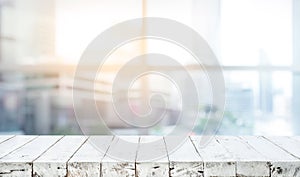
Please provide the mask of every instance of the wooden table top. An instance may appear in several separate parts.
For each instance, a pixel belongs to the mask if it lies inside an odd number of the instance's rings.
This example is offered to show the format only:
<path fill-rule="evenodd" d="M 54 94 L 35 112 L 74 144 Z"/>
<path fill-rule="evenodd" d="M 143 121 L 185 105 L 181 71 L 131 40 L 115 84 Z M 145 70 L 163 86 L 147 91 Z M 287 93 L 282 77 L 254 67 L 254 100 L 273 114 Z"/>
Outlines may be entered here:
<path fill-rule="evenodd" d="M 193 176 L 253 176 L 257 177 L 266 176 L 286 176 L 284 177 L 300 176 L 300 137 L 295 136 L 291 137 L 282 137 L 276 136 L 272 137 L 256 136 L 219 136 L 211 137 L 210 141 L 204 146 L 198 146 L 203 136 L 190 136 L 176 151 L 172 152 L 168 151 L 174 142 L 175 137 L 145 136 L 34 136 L 21 136 L 5 135 L 0 137 L 0 177 L 17 176 L 23 177 L 40 176 L 46 177 L 49 176 L 68 176 L 72 177 L 83 176 L 88 176 L 97 177 L 104 176 L 121 177 L 126 176 L 130 177 L 145 176 L 184 176 L 188 177 Z M 150 161 L 152 155 L 157 153 L 166 154 L 161 158 Z M 120 139 L 131 142 L 132 146 L 129 148 L 124 147 Z M 114 154 L 127 160 L 118 160 L 108 154 Z M 102 151 L 98 149 L 90 142 L 97 142 L 97 146 L 101 146 Z M 156 144 L 151 147 L 147 143 L 155 140 Z"/>

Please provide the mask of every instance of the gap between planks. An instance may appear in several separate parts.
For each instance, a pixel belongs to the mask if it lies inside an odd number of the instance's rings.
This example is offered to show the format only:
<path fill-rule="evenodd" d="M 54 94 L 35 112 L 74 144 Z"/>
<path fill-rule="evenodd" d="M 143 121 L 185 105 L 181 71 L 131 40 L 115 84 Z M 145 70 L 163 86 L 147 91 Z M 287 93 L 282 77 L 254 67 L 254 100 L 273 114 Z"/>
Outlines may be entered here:
<path fill-rule="evenodd" d="M 143 143 L 153 140 L 155 137 L 145 136 L 137 137 L 136 135 L 129 138 L 135 142 L 135 146 L 132 149 L 128 148 L 128 154 L 122 154 L 129 157 L 128 164 L 123 168 L 119 168 L 120 171 L 110 172 L 110 169 L 124 165 L 124 161 L 119 161 L 107 156 L 110 151 L 117 153 L 120 149 L 124 150 L 124 147 L 120 146 L 120 141 L 111 136 L 105 146 L 105 152 L 99 154 L 90 165 L 85 167 L 97 170 L 96 176 L 122 176 L 124 173 L 134 177 L 151 176 L 223 176 L 223 177 L 244 175 L 247 176 L 269 176 L 273 177 L 282 176 L 300 176 L 299 172 L 300 166 L 300 137 L 265 137 L 243 136 L 239 137 L 221 136 L 217 136 L 210 141 L 205 147 L 201 148 L 198 145 L 202 136 L 191 136 L 175 151 L 171 153 L 170 150 L 176 139 L 173 140 L 168 137 L 163 137 L 157 142 L 156 147 L 149 149 Z M 0 157 L 4 147 L 12 147 L 12 149 L 8 148 L 0 159 L 0 163 L 4 163 L 8 164 L 8 168 L 14 169 L 11 174 L 1 173 L 3 169 L 3 165 L 0 166 L 0 176 L 6 177 L 7 176 L 33 176 L 35 171 L 42 174 L 41 176 L 47 176 L 43 170 L 36 170 L 36 165 L 45 168 L 44 164 L 38 164 L 46 162 L 52 167 L 49 169 L 55 169 L 55 173 L 61 173 L 71 177 L 71 174 L 84 173 L 77 170 L 70 165 L 85 156 L 85 149 L 91 148 L 88 141 L 91 137 L 82 138 L 79 136 L 72 138 L 72 136 L 59 137 L 47 136 L 23 136 L 28 138 L 22 140 L 21 136 L 0 137 Z M 164 154 L 165 158 L 148 161 L 152 154 Z M 67 148 L 65 152 L 52 153 L 65 148 L 65 146 L 70 146 L 71 150 Z M 89 162 L 90 158 L 85 158 L 81 163 Z M 37 148 L 32 155 L 30 148 Z M 21 140 L 14 145 L 12 142 L 17 139 Z M 52 164 L 57 161 L 59 162 L 58 166 Z M 13 163 L 19 159 L 21 163 Z M 92 158 L 95 151 L 89 156 Z M 59 160 L 55 159 L 59 155 Z M 24 166 L 19 164 L 24 162 Z M 271 165 L 268 166 L 269 161 Z M 52 168 L 59 167 L 59 169 Z"/>

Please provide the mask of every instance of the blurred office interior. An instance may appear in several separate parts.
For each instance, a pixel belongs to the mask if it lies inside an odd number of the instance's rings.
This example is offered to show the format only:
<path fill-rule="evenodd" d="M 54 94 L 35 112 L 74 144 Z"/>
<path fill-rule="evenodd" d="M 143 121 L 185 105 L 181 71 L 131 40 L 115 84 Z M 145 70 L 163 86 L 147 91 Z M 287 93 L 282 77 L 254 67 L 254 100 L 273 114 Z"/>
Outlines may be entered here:
<path fill-rule="evenodd" d="M 159 17 L 172 19 L 182 23 L 196 30 L 208 43 L 216 55 L 223 70 L 226 85 L 226 104 L 222 124 L 217 134 L 230 135 L 300 135 L 300 129 L 300 45 L 300 0 L 142 0 L 8 0 L 0 0 L 0 134 L 80 134 L 81 132 L 76 120 L 73 106 L 72 89 L 80 90 L 82 94 L 82 112 L 87 115 L 86 120 L 87 125 L 96 129 L 102 127 L 93 127 L 95 115 L 89 114 L 89 108 L 85 102 L 95 102 L 111 129 L 122 134 L 162 134 L 174 126 L 175 122 L 172 118 L 180 113 L 178 102 L 179 98 L 175 89 L 159 78 L 151 76 L 147 79 L 149 88 L 164 93 L 166 100 L 170 103 L 167 109 L 167 117 L 146 132 L 141 132 L 119 120 L 111 106 L 111 89 L 115 72 L 131 57 L 138 53 L 152 51 L 176 57 L 184 66 L 194 66 L 187 55 L 170 44 L 153 40 L 132 43 L 119 49 L 111 58 L 102 72 L 101 78 L 95 80 L 96 101 L 83 97 L 88 92 L 93 92 L 93 89 L 85 87 L 86 83 L 95 82 L 88 77 L 90 68 L 95 67 L 92 63 L 86 66 L 86 70 L 81 71 L 80 80 L 83 84 L 79 87 L 73 88 L 74 73 L 78 62 L 84 50 L 93 39 L 102 32 L 112 26 L 123 21 L 143 17 Z M 194 75 L 196 83 L 200 90 L 208 90 L 203 92 L 203 106 L 194 108 L 200 112 L 192 134 L 201 134 L 207 120 L 206 115 L 210 112 L 218 111 L 222 108 L 209 106 L 209 88 L 205 87 L 207 80 L 204 74 Z M 134 90 L 141 98 L 144 85 L 140 83 L 136 85 Z M 198 69 L 193 67 L 187 67 L 192 75 Z M 187 93 L 181 96 L 192 96 Z M 161 111 L 158 106 L 155 111 Z"/>

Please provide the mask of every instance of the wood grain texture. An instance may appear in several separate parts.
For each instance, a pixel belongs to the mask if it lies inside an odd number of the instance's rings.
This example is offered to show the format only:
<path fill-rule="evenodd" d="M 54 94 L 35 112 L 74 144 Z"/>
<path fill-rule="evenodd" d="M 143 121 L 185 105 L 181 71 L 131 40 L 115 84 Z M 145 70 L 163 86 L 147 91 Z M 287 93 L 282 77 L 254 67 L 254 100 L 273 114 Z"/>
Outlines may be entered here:
<path fill-rule="evenodd" d="M 196 176 L 198 177 L 203 176 L 203 163 L 202 159 L 197 152 L 195 147 L 189 137 L 187 137 L 186 141 L 182 144 L 178 146 L 178 137 L 176 136 L 168 136 L 170 137 L 165 137 L 165 140 L 168 152 L 170 164 L 170 176 L 174 177 L 178 177 L 180 176 L 185 177 Z"/>
<path fill-rule="evenodd" d="M 39 136 L 39 137 L 35 139 L 29 143 L 16 150 L 0 159 L 0 176 L 3 177 L 11 177 L 15 176 L 26 177 L 31 177 L 32 175 L 32 165 L 33 161 L 37 158 L 43 153 L 52 145 L 56 143 L 61 137 L 62 136 Z"/>
<path fill-rule="evenodd" d="M 5 141 L 0 144 L 0 158 L 5 156 L 10 153 L 28 143 L 34 139 L 38 137 L 36 136 L 15 136 Z"/>
<path fill-rule="evenodd" d="M 168 154 L 165 142 L 163 137 L 149 136 L 143 136 L 140 138 L 140 142 L 138 151 L 136 159 L 136 176 L 141 177 L 154 177 L 169 176 L 169 163 Z"/>
<path fill-rule="evenodd" d="M 0 138 L 0 145 L 3 141 L 4 142 L 14 137 L 14 135 L 1 135 Z"/>
<path fill-rule="evenodd" d="M 202 159 L 204 163 L 204 176 L 207 177 L 217 176 L 220 177 L 232 177 L 236 175 L 235 167 L 235 161 L 233 158 L 232 154 L 231 154 L 226 150 L 224 146 L 219 143 L 214 137 L 208 137 L 206 138 L 211 140 L 206 145 L 202 146 L 200 146 L 201 139 L 204 138 L 201 136 L 191 136 L 190 138 L 197 149 L 197 151 L 202 158 Z"/>
<path fill-rule="evenodd" d="M 191 136 L 174 150 L 174 146 L 177 146 L 177 137 L 145 136 L 89 136 L 91 137 L 80 136 L 0 136 L 0 170 L 0 177 L 45 177 L 49 176 L 66 177 L 84 176 L 101 177 L 121 177 L 125 176 L 132 177 L 167 177 L 180 176 L 229 177 L 240 176 L 263 177 L 300 177 L 300 136 L 291 137 L 233 136 L 218 136 L 214 137 L 196 136 Z M 200 146 L 202 142 L 202 138 L 209 140 L 207 144 Z"/>
<path fill-rule="evenodd" d="M 217 136 L 219 137 L 216 137 L 217 141 L 221 143 L 228 151 L 236 162 L 236 176 L 243 176 L 262 177 L 269 177 L 270 175 L 270 162 L 261 154 L 248 144 L 238 137 Z"/>
<path fill-rule="evenodd" d="M 298 141 L 295 139 L 290 137 L 276 136 L 267 136 L 269 137 L 264 137 L 268 140 L 272 142 L 276 145 L 284 150 L 290 154 L 298 158 L 300 158 L 300 141 Z"/>
<path fill-rule="evenodd" d="M 100 177 L 101 175 L 101 161 L 103 158 L 113 138 L 113 136 L 91 136 L 81 147 L 73 156 L 68 162 L 68 177 L 88 176 L 95 177 Z"/>
<path fill-rule="evenodd" d="M 297 158 L 288 153 L 279 147 L 275 145 L 263 137 L 259 136 L 245 136 L 240 138 L 244 139 L 249 145 L 250 145 L 256 149 L 256 150 L 267 158 L 267 160 L 271 162 L 270 166 L 271 170 L 271 177 L 299 176 L 298 172 L 300 168 L 300 160 Z"/>
<path fill-rule="evenodd" d="M 66 136 L 61 139 L 38 158 L 33 162 L 33 175 L 37 176 L 50 177 L 54 176 L 63 177 L 67 175 L 67 162 L 86 140 L 88 138 L 84 136 Z"/>
<path fill-rule="evenodd" d="M 102 169 L 101 167 L 103 177 L 113 177 L 118 176 L 135 177 L 135 162 L 137 150 L 138 149 L 139 137 L 133 136 L 127 136 L 129 137 L 124 136 L 120 137 L 121 136 L 116 136 L 111 143 L 107 152 L 101 163 L 102 165 Z"/>

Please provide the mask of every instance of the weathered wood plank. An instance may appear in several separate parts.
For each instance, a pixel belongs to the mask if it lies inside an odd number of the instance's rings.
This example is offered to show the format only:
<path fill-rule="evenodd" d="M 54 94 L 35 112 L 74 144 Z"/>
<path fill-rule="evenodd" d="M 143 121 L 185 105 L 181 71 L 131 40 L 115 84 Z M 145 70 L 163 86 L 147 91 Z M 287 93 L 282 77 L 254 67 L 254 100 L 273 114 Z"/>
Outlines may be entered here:
<path fill-rule="evenodd" d="M 156 177 L 169 176 L 169 163 L 168 154 L 164 139 L 163 137 L 148 136 L 144 136 L 140 138 L 140 142 L 136 160 L 136 176 L 139 177 Z M 156 158 L 159 157 L 161 158 Z"/>
<path fill-rule="evenodd" d="M 174 177 L 176 176 L 181 177 L 200 176 L 198 177 L 203 176 L 203 162 L 201 158 L 197 152 L 192 142 L 188 136 L 186 140 L 182 145 L 181 145 L 175 149 L 173 149 L 177 146 L 178 142 L 178 137 L 176 136 L 167 136 L 169 137 L 165 137 L 165 140 L 169 156 L 170 166 L 170 176 Z M 172 148 L 173 152 L 171 150 Z"/>
<path fill-rule="evenodd" d="M 36 138 L 38 137 L 36 136 L 15 136 L 0 144 L 0 158 L 3 157 L 12 152 L 18 148 L 22 147 L 22 146 Z"/>
<path fill-rule="evenodd" d="M 0 138 L 0 145 L 3 141 L 4 142 L 14 137 L 16 135 L 1 135 Z"/>
<path fill-rule="evenodd" d="M 55 176 L 59 176 L 63 177 L 67 175 L 67 162 L 86 140 L 89 137 L 81 136 L 66 136 L 61 139 L 38 158 L 33 162 L 33 174 L 36 176 L 51 177 Z"/>
<path fill-rule="evenodd" d="M 199 146 L 202 136 L 192 136 L 174 152 L 168 152 L 176 143 L 177 137 L 158 137 L 148 136 L 138 137 L 136 136 L 118 137 L 114 140 L 112 136 L 91 136 L 87 142 L 87 137 L 81 136 L 38 136 L 0 136 L 0 176 L 5 177 L 18 176 L 22 177 L 37 176 L 67 176 L 71 177 L 80 176 L 130 176 L 134 177 L 147 176 L 202 176 L 209 177 L 216 176 L 220 177 L 241 176 L 250 176 L 254 177 L 269 176 L 273 177 L 300 176 L 300 137 L 263 137 L 245 136 L 235 137 L 219 136 L 212 138 L 206 146 Z M 128 144 L 124 143 L 124 139 L 132 143 Z M 89 142 L 98 144 L 95 146 L 90 144 Z M 101 146 L 100 150 L 96 148 Z M 163 158 L 154 158 L 159 156 Z"/>
<path fill-rule="evenodd" d="M 274 177 L 296 176 L 298 169 L 300 169 L 300 160 L 296 158 L 272 143 L 264 138 L 265 137 L 257 136 L 242 136 L 244 137 L 240 137 L 243 139 L 256 150 L 267 158 L 267 160 L 271 162 L 271 176 Z"/>
<path fill-rule="evenodd" d="M 236 175 L 238 176 L 242 176 L 263 177 L 269 177 L 270 175 L 270 170 L 269 166 L 270 164 L 264 156 L 259 153 L 252 147 L 241 139 L 237 137 L 236 137 L 217 136 L 216 138 L 228 151 L 232 155 L 236 162 Z"/>
<path fill-rule="evenodd" d="M 136 154 L 138 146 L 139 141 L 139 137 L 135 136 L 115 136 L 106 154 L 101 163 L 102 164 L 101 168 L 103 177 L 113 177 L 122 176 L 131 177 L 135 177 L 135 164 Z M 124 143 L 124 140 L 128 141 L 126 142 L 132 142 L 130 143 Z M 114 154 L 114 157 L 110 156 Z"/>
<path fill-rule="evenodd" d="M 214 137 L 206 137 L 206 139 L 210 139 L 210 141 L 204 146 L 200 146 L 201 138 L 202 140 L 203 136 L 192 136 L 190 137 L 196 148 L 204 163 L 204 176 L 207 177 L 217 176 L 220 177 L 231 177 L 236 176 L 235 164 L 235 160 L 234 160 L 232 155 L 226 150 L 224 146 L 219 143 Z"/>
<path fill-rule="evenodd" d="M 276 145 L 280 147 L 285 150 L 285 151 L 298 158 L 300 158 L 300 142 L 294 139 L 289 137 L 277 136 L 267 136 L 266 139 L 272 142 Z"/>
<path fill-rule="evenodd" d="M 77 151 L 69 161 L 68 164 L 68 177 L 88 176 L 95 177 L 100 177 L 101 169 L 100 170 L 101 165 L 100 165 L 103 158 L 113 138 L 113 136 L 91 136 L 86 143 L 83 144 L 81 148 Z"/>
<path fill-rule="evenodd" d="M 23 177 L 31 177 L 32 175 L 32 162 L 37 158 L 44 152 L 52 145 L 56 143 L 61 137 L 62 136 L 39 136 L 39 137 L 30 142 L 31 143 L 26 144 L 20 148 L 9 154 L 0 159 L 0 176 L 3 177 L 10 177 L 14 176 Z"/>

